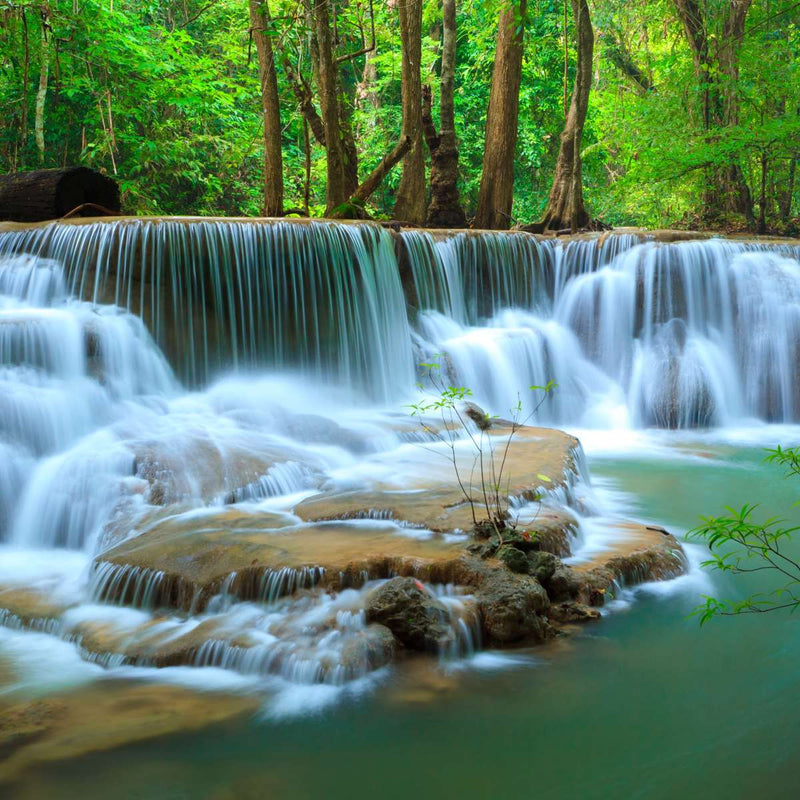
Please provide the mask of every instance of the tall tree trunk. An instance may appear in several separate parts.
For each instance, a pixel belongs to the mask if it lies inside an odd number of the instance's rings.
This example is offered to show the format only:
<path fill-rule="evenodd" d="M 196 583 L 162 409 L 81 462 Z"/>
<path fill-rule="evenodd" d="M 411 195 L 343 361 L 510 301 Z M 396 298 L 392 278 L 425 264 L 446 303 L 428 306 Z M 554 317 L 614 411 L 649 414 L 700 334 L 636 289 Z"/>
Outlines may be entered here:
<path fill-rule="evenodd" d="M 795 155 L 789 159 L 789 165 L 786 180 L 782 185 L 782 189 L 777 192 L 778 211 L 780 220 L 784 224 L 788 222 L 791 216 L 793 196 L 796 178 L 798 154 Z"/>
<path fill-rule="evenodd" d="M 264 143 L 265 151 L 264 174 L 264 216 L 283 216 L 283 177 L 281 135 L 280 104 L 274 56 L 270 32 L 271 18 L 267 0 L 249 0 L 250 20 L 257 52 L 264 124 Z"/>
<path fill-rule="evenodd" d="M 330 214 L 348 200 L 350 183 L 346 171 L 346 159 L 340 115 L 337 71 L 338 67 L 334 60 L 329 10 L 329 2 L 323 1 L 313 5 L 313 14 L 316 43 L 317 79 L 320 96 L 321 115 L 324 127 L 324 133 L 327 158 L 326 214 Z"/>
<path fill-rule="evenodd" d="M 422 15 L 422 0 L 399 0 L 398 6 L 402 47 L 402 93 L 403 137 L 411 139 L 411 147 L 403 161 L 402 175 L 395 202 L 394 216 L 398 219 L 418 224 L 424 223 L 426 216 L 426 197 L 425 164 L 422 135 L 421 35 Z"/>
<path fill-rule="evenodd" d="M 724 127 L 732 127 L 739 124 L 739 77 L 738 60 L 739 44 L 744 32 L 746 19 L 752 0 L 730 0 L 729 7 L 723 23 L 723 38 L 717 49 L 717 58 L 723 83 L 720 92 L 721 110 L 719 124 Z M 719 182 L 724 192 L 726 207 L 730 210 L 744 214 L 751 229 L 755 223 L 752 196 L 738 160 L 724 168 L 719 178 Z"/>
<path fill-rule="evenodd" d="M 358 86 L 357 95 L 358 102 L 360 107 L 365 102 L 372 106 L 376 110 L 381 107 L 381 99 L 376 87 L 378 76 L 376 60 L 378 54 L 374 51 L 370 51 L 365 54 L 365 61 L 362 73 L 362 78 Z"/>
<path fill-rule="evenodd" d="M 41 9 L 42 21 L 42 32 L 40 50 L 40 75 L 35 107 L 35 121 L 34 125 L 36 145 L 39 153 L 39 160 L 43 163 L 45 156 L 44 123 L 45 105 L 48 83 L 50 56 L 50 39 L 49 10 L 48 5 L 43 5 Z"/>
<path fill-rule="evenodd" d="M 577 40 L 577 67 L 569 109 L 560 140 L 560 146 L 553 183 L 543 221 L 544 228 L 554 230 L 569 228 L 573 231 L 588 224 L 589 218 L 584 206 L 582 187 L 581 141 L 588 107 L 591 84 L 594 37 L 587 0 L 571 0 Z"/>
<path fill-rule="evenodd" d="M 442 8 L 443 22 L 440 92 L 440 132 L 436 135 L 430 111 L 430 92 L 426 91 L 423 116 L 423 125 L 431 157 L 430 185 L 431 195 L 427 213 L 427 221 L 430 225 L 453 228 L 466 226 L 466 218 L 459 201 L 459 194 L 457 186 L 459 157 L 455 133 L 454 90 L 456 50 L 456 0 L 443 0 Z"/>
<path fill-rule="evenodd" d="M 768 157 L 766 151 L 762 151 L 760 161 L 761 167 L 760 180 L 759 213 L 757 229 L 757 233 L 761 235 L 766 233 L 766 227 L 767 188 L 768 166 Z"/>
<path fill-rule="evenodd" d="M 359 184 L 358 175 L 359 161 L 352 120 L 352 113 L 355 102 L 355 93 L 345 94 L 341 82 L 341 74 L 337 69 L 337 74 L 339 101 L 340 127 L 342 138 L 342 146 L 344 158 L 344 175 L 346 194 L 350 197 L 356 190 Z"/>
<path fill-rule="evenodd" d="M 22 97 L 19 152 L 19 159 L 20 163 L 24 163 L 25 155 L 25 150 L 28 134 L 28 87 L 30 56 L 29 37 L 28 33 L 27 18 L 24 6 L 20 11 L 23 31 L 24 53 L 24 60 L 22 82 Z"/>
<path fill-rule="evenodd" d="M 524 32 L 527 0 L 514 0 L 500 13 L 494 64 L 487 115 L 483 164 L 477 209 L 473 227 L 491 229 L 506 229 L 510 227 L 514 176 L 514 158 L 516 143 Z"/>
<path fill-rule="evenodd" d="M 696 78 L 703 91 L 702 117 L 704 131 L 711 133 L 714 129 L 735 126 L 738 122 L 738 45 L 744 33 L 746 19 L 752 0 L 727 0 L 723 5 L 721 35 L 714 53 L 711 45 L 712 21 L 702 11 L 698 0 L 673 0 L 693 56 Z M 743 213 L 751 228 L 755 227 L 752 198 L 739 163 L 735 161 L 729 164 L 714 167 L 709 170 L 704 201 L 705 208 L 711 213 L 719 209 Z"/>

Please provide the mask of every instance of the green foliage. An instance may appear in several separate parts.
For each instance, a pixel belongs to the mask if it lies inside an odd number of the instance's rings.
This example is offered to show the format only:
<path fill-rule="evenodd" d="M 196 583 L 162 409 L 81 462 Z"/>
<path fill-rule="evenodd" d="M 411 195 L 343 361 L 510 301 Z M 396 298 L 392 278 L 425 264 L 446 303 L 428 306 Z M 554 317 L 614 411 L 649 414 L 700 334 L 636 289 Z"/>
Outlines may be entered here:
<path fill-rule="evenodd" d="M 711 552 L 711 558 L 702 565 L 733 576 L 764 572 L 773 575 L 780 580 L 780 585 L 770 591 L 755 593 L 742 600 L 724 600 L 713 597 L 704 597 L 705 602 L 693 611 L 702 624 L 716 616 L 749 613 L 761 613 L 783 609 L 796 610 L 800 605 L 800 564 L 786 553 L 786 546 L 800 526 L 786 526 L 786 522 L 774 516 L 760 522 L 756 518 L 757 506 L 746 504 L 738 509 L 726 507 L 727 514 L 716 517 L 703 517 L 703 524 L 689 533 L 689 537 L 704 541 Z M 789 475 L 800 476 L 800 448 L 777 448 L 769 451 L 766 462 L 780 465 L 787 469 Z"/>
<path fill-rule="evenodd" d="M 43 1 L 0 0 L 0 172 L 83 163 L 118 177 L 129 213 L 255 215 L 262 209 L 263 133 L 257 63 L 246 0 L 49 0 L 49 27 L 42 25 Z M 705 128 L 698 110 L 709 81 L 721 81 L 713 70 L 699 82 L 685 35 L 669 0 L 623 4 L 598 1 L 592 7 L 595 36 L 595 76 L 583 141 L 584 193 L 592 215 L 614 224 L 666 225 L 697 222 L 710 169 L 738 163 L 757 205 L 763 187 L 766 220 L 773 229 L 791 231 L 800 181 L 795 178 L 800 134 L 800 14 L 791 0 L 753 0 L 744 36 L 730 46 L 721 34 L 725 3 L 706 3 L 713 51 L 734 46 L 740 67 L 734 91 L 739 107 L 738 118 L 731 126 Z M 538 219 L 547 201 L 563 121 L 565 6 L 561 0 L 529 0 L 526 22 L 513 217 L 522 223 Z M 401 55 L 396 3 L 373 3 L 376 51 L 342 62 L 342 90 L 364 170 L 379 162 L 401 131 L 400 76 Z M 476 208 L 483 156 L 483 140 L 499 12 L 508 0 L 458 0 L 455 112 L 460 156 L 460 193 L 468 215 Z M 307 13 L 299 0 L 269 0 L 282 111 L 286 207 L 304 207 L 306 161 L 303 121 L 283 64 L 284 57 L 314 87 Z M 370 4 L 364 0 L 345 0 L 335 3 L 337 54 L 355 53 L 370 41 Z M 422 77 L 432 86 L 437 119 L 442 13 L 438 0 L 423 0 Z M 42 35 L 51 41 L 48 85 L 44 116 L 45 154 L 40 161 L 33 134 Z M 324 208 L 325 150 L 311 138 L 309 212 L 320 215 Z M 401 171 L 395 168 L 370 200 L 366 211 L 373 216 L 390 216 Z M 611 58 L 623 49 L 653 87 L 645 92 Z M 575 65 L 573 19 L 567 18 L 567 88 L 571 91 Z"/>

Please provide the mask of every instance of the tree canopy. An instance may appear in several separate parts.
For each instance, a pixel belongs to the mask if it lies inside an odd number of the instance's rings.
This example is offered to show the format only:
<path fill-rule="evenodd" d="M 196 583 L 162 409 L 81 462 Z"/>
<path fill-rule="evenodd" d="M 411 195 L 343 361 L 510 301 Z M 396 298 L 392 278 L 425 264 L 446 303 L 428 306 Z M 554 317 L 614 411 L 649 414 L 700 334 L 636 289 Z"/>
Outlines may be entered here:
<path fill-rule="evenodd" d="M 329 156 L 313 125 L 337 123 L 337 150 L 347 173 L 339 197 L 350 198 L 358 185 L 366 214 L 392 218 L 399 193 L 409 214 L 419 214 L 419 163 L 430 176 L 431 154 L 414 119 L 420 99 L 412 80 L 418 70 L 424 98 L 429 85 L 432 119 L 439 124 L 442 92 L 452 85 L 458 189 L 447 189 L 471 219 L 478 209 L 498 26 L 511 17 L 522 49 L 517 132 L 513 158 L 513 205 L 507 224 L 534 222 L 544 216 L 556 172 L 574 87 L 583 86 L 574 0 L 458 0 L 455 5 L 455 65 L 451 83 L 442 74 L 445 33 L 441 0 L 324 0 L 334 75 L 326 85 L 318 5 L 307 0 L 73 0 L 0 0 L 0 173 L 82 163 L 118 178 L 125 210 L 138 214 L 258 215 L 264 211 L 265 154 L 279 129 L 284 209 L 319 216 L 331 211 Z M 588 105 L 578 145 L 580 182 L 588 214 L 610 224 L 739 226 L 795 233 L 799 202 L 795 167 L 800 149 L 800 3 L 784 0 L 652 0 L 634 4 L 597 0 L 589 5 L 594 36 Z M 262 94 L 265 64 L 276 76 L 280 126 L 275 121 Z M 377 170 L 393 151 L 403 166 Z"/>

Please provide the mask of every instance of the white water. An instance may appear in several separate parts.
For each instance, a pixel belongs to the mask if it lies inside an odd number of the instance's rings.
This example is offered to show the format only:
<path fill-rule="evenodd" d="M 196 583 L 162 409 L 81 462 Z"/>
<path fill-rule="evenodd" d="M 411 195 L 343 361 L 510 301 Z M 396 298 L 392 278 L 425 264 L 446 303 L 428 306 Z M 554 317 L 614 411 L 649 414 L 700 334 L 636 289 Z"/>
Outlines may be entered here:
<path fill-rule="evenodd" d="M 408 267 L 401 277 L 390 234 L 369 226 L 131 222 L 43 228 L 0 235 L 0 543 L 0 586 L 34 586 L 70 608 L 47 633 L 1 630 L 0 649 L 17 654 L 25 641 L 42 660 L 68 664 L 64 675 L 91 680 L 98 658 L 81 650 L 79 624 L 97 621 L 130 635 L 156 612 L 97 606 L 87 577 L 91 555 L 138 531 L 143 514 L 162 504 L 197 519 L 227 504 L 285 513 L 287 527 L 298 522 L 289 512 L 296 501 L 324 489 L 364 489 L 380 484 L 406 490 L 434 467 L 404 406 L 416 396 L 414 364 L 439 353 L 446 381 L 470 387 L 486 410 L 505 416 L 519 395 L 529 408 L 539 399 L 528 387 L 554 379 L 560 387 L 541 409 L 536 421 L 583 429 L 588 449 L 653 447 L 676 457 L 668 439 L 645 428 L 710 428 L 718 433 L 770 422 L 795 423 L 800 415 L 796 370 L 800 324 L 800 249 L 714 241 L 659 245 L 628 236 L 563 245 L 522 236 L 465 235 L 439 242 L 420 232 L 403 234 Z M 216 627 L 189 669 L 213 675 L 210 666 L 291 686 L 352 687 L 384 666 L 371 652 L 362 610 L 365 591 L 348 590 L 335 597 L 320 594 L 279 604 L 239 603 L 221 597 L 201 615 L 168 614 L 159 624 L 184 632 L 203 622 Z M 587 499 L 598 515 L 583 524 L 583 556 L 603 546 L 603 517 L 626 511 L 622 499 L 602 490 Z M 472 653 L 478 645 L 469 621 L 469 599 L 446 596 L 455 636 L 450 660 Z M 102 666 L 125 675 L 150 668 L 107 657 Z M 283 695 L 276 709 L 291 709 L 294 695 Z M 245 649 L 230 643 L 241 636 L 254 638 Z"/>

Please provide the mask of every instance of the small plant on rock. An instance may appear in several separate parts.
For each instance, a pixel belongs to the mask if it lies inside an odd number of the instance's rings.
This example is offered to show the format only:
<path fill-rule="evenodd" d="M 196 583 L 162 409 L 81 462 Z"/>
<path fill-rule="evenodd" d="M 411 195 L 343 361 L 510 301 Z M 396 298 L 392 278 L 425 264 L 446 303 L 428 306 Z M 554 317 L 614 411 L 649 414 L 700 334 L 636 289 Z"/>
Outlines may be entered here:
<path fill-rule="evenodd" d="M 533 542 L 535 535 L 529 531 L 516 531 L 517 524 L 509 512 L 511 478 L 507 470 L 509 452 L 514 437 L 535 415 L 557 385 L 553 380 L 542 386 L 529 386 L 530 391 L 541 392 L 542 396 L 530 412 L 525 417 L 521 396 L 509 411 L 510 419 L 504 420 L 486 413 L 471 401 L 472 391 L 468 387 L 450 385 L 443 376 L 438 360 L 420 364 L 435 394 L 409 406 L 412 416 L 419 418 L 423 430 L 435 441 L 445 445 L 446 453 L 431 448 L 432 452 L 445 456 L 451 462 L 457 482 L 465 501 L 470 507 L 475 535 L 482 538 L 496 537 L 498 549 L 510 538 L 520 539 L 520 543 Z M 467 470 L 459 460 L 457 449 L 459 442 L 468 442 L 472 453 L 471 464 Z M 493 429 L 508 431 L 498 443 L 499 437 L 489 432 Z M 544 483 L 551 483 L 553 479 L 543 474 L 537 474 L 538 479 Z M 429 422 L 430 417 L 439 417 L 440 423 Z M 419 389 L 424 390 L 424 385 L 420 382 Z"/>

